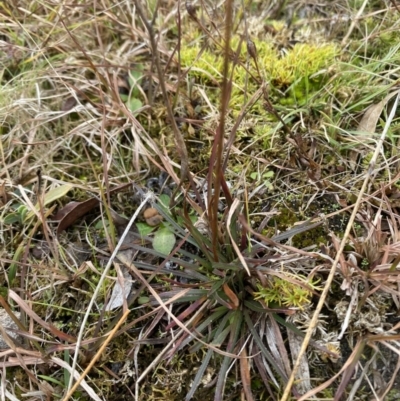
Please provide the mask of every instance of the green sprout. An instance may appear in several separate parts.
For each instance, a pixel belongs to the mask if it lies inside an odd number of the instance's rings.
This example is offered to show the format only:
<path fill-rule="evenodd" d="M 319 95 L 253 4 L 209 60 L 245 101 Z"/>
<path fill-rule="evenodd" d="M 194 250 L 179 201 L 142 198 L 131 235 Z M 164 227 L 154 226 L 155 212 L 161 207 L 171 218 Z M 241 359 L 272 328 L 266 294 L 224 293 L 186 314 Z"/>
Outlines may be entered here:
<path fill-rule="evenodd" d="M 143 66 L 139 65 L 137 68 L 130 71 L 128 79 L 129 83 L 130 91 L 129 95 L 121 94 L 121 98 L 125 103 L 129 110 L 134 113 L 138 110 L 143 106 L 142 102 L 139 98 L 141 94 L 139 87 L 141 83 L 143 76 Z"/>
<path fill-rule="evenodd" d="M 262 181 L 264 186 L 269 190 L 267 191 L 273 191 L 274 187 L 271 181 L 271 180 L 274 176 L 274 172 L 273 171 L 267 170 L 267 171 L 261 174 L 260 172 L 252 172 L 249 177 L 258 182 Z"/>

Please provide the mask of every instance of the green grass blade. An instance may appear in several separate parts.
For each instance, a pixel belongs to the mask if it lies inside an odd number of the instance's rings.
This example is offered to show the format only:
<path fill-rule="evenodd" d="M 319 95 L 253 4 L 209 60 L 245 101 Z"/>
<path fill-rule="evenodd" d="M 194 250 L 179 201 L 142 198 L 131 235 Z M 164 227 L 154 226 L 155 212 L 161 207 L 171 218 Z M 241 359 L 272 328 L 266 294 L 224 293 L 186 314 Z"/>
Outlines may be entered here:
<path fill-rule="evenodd" d="M 209 349 L 198 371 L 197 372 L 192 384 L 191 388 L 189 392 L 186 396 L 185 401 L 190 401 L 193 396 L 200 383 L 202 377 L 203 377 L 211 358 L 214 353 L 213 349 Z M 231 314 L 226 314 L 220 323 L 214 339 L 213 344 L 217 344 L 220 339 L 224 340 L 229 332 L 230 331 L 226 332 L 225 337 L 222 339 L 221 334 L 224 333 L 224 328 L 226 325 Z"/>
<path fill-rule="evenodd" d="M 248 312 L 248 311 L 244 310 L 243 314 L 248 327 L 251 332 L 252 335 L 254 340 L 258 346 L 264 356 L 279 375 L 284 382 L 285 383 L 286 383 L 288 379 L 286 375 L 277 364 L 274 359 L 270 353 L 264 345 L 262 340 L 258 334 L 256 330 Z"/>
<path fill-rule="evenodd" d="M 230 332 L 230 338 L 226 350 L 228 352 L 233 353 L 237 343 L 240 333 L 242 329 L 242 322 L 243 318 L 242 311 L 236 310 L 230 314 L 231 319 Z M 229 357 L 225 357 L 222 363 L 218 374 L 218 378 L 216 386 L 215 393 L 214 401 L 223 401 L 224 390 L 227 373 L 229 366 L 233 359 Z"/>

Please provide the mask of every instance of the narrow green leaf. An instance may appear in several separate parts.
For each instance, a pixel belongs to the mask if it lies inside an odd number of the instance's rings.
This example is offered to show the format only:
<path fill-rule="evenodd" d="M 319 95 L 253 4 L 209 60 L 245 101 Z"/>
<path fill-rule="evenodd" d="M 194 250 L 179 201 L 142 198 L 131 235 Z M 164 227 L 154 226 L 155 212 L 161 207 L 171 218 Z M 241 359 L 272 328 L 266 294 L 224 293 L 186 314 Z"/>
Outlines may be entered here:
<path fill-rule="evenodd" d="M 214 281 L 210 290 L 208 294 L 209 298 L 210 297 L 220 289 L 224 283 L 224 281 L 223 279 L 219 279 Z"/>
<path fill-rule="evenodd" d="M 8 273 L 8 280 L 11 286 L 16 276 L 17 271 L 18 263 L 24 251 L 26 245 L 22 243 L 18 247 L 13 257 L 13 261 L 10 265 L 10 267 Z"/>
<path fill-rule="evenodd" d="M 230 326 L 230 337 L 226 348 L 226 352 L 233 353 L 237 343 L 241 329 L 242 323 L 242 311 L 237 310 L 227 315 L 232 318 L 231 321 L 233 322 Z M 214 401 L 222 401 L 224 398 L 224 390 L 227 374 L 227 372 L 232 361 L 232 357 L 225 356 L 218 373 L 218 378 L 216 386 L 215 393 Z"/>
<path fill-rule="evenodd" d="M 57 385 L 62 387 L 62 388 L 64 387 L 64 383 L 56 379 L 49 376 L 43 375 L 38 375 L 36 376 L 46 381 Z"/>
<path fill-rule="evenodd" d="M 297 328 L 295 325 L 287 321 L 281 317 L 277 314 L 276 313 L 272 313 L 272 317 L 276 320 L 276 322 L 284 326 L 289 330 L 293 331 L 294 333 L 302 338 L 306 337 L 305 336 L 305 333 Z"/>
<path fill-rule="evenodd" d="M 203 360 L 201 365 L 191 386 L 191 388 L 189 392 L 186 396 L 185 401 L 187 401 L 191 400 L 194 394 L 200 383 L 200 381 L 204 374 L 212 356 L 215 353 L 212 349 L 208 349 L 207 353 L 204 359 Z M 226 324 L 230 314 L 226 314 L 228 315 L 225 315 L 220 324 L 216 333 L 215 338 L 213 342 L 214 343 L 219 342 L 215 340 L 220 336 L 222 331 Z"/>
<path fill-rule="evenodd" d="M 240 262 L 232 262 L 230 263 L 213 263 L 213 267 L 214 269 L 229 270 L 235 271 L 235 272 L 243 269 L 242 264 L 241 266 Z"/>
<path fill-rule="evenodd" d="M 189 219 L 186 213 L 184 217 L 186 226 L 191 235 L 189 238 L 188 242 L 192 243 L 204 253 L 210 263 L 210 267 L 215 263 L 216 257 L 210 252 L 211 246 L 210 240 L 206 236 L 202 235 L 199 231 L 193 224 L 190 218 Z M 226 262 L 226 258 L 224 254 L 218 251 L 218 260 L 221 262 Z"/>
<path fill-rule="evenodd" d="M 3 222 L 3 223 L 7 225 L 11 224 L 20 223 L 21 221 L 20 214 L 15 212 L 11 213 L 10 213 L 4 217 Z"/>
<path fill-rule="evenodd" d="M 259 302 L 250 300 L 246 300 L 244 303 L 247 308 L 258 313 L 267 313 L 268 311 L 263 308 Z"/>
<path fill-rule="evenodd" d="M 217 347 L 221 347 L 229 333 L 231 332 L 233 326 L 229 325 L 221 332 L 216 334 L 214 339 L 211 344 Z M 226 316 L 226 317 L 230 317 L 230 313 L 229 312 Z M 219 325 L 223 327 L 221 322 L 221 324 Z"/>
<path fill-rule="evenodd" d="M 166 223 L 168 223 L 171 227 L 171 231 L 173 231 L 179 236 L 182 238 L 185 237 L 186 233 L 185 231 L 185 227 L 180 225 L 176 222 L 172 216 L 171 212 L 169 211 L 168 207 L 165 207 L 164 204 L 159 203 L 155 203 L 157 204 L 154 204 L 154 208 L 162 215 Z M 188 240 L 190 243 L 190 238 Z"/>
<path fill-rule="evenodd" d="M 255 327 L 251 319 L 247 310 L 243 310 L 245 320 L 250 331 L 252 333 L 253 339 L 258 346 L 263 355 L 279 375 L 284 383 L 286 384 L 288 380 L 287 375 L 283 371 L 278 365 L 271 354 L 267 349 L 255 328 Z"/>
<path fill-rule="evenodd" d="M 228 314 L 226 313 L 231 311 L 225 307 L 222 306 L 215 308 L 214 312 L 200 324 L 196 327 L 196 333 L 201 334 L 202 334 L 204 330 L 208 329 L 211 324 L 215 322 L 219 322 L 221 318 L 222 320 L 223 315 Z M 193 339 L 193 338 L 189 336 L 184 340 L 180 346 L 180 349 L 184 349 Z M 223 328 L 222 326 L 221 331 Z"/>
<path fill-rule="evenodd" d="M 70 376 L 70 372 L 65 368 L 63 369 L 64 373 L 64 388 L 67 388 L 69 384 Z M 68 364 L 69 364 L 71 356 L 70 351 L 71 350 L 65 349 L 64 352 L 64 361 Z"/>
<path fill-rule="evenodd" d="M 207 296 L 207 290 L 197 289 L 190 289 L 187 293 L 179 298 L 180 299 L 175 300 L 174 304 L 182 303 L 193 302 L 198 300 L 206 296 Z M 168 301 L 180 291 L 170 291 L 158 294 L 163 301 Z"/>
<path fill-rule="evenodd" d="M 54 201 L 64 196 L 73 188 L 73 184 L 65 184 L 51 190 L 45 194 L 43 203 L 44 205 L 45 206 Z M 33 217 L 36 214 L 32 211 L 30 211 L 26 216 L 24 219 L 25 222 Z M 39 210 L 39 204 L 35 205 L 36 210 Z"/>

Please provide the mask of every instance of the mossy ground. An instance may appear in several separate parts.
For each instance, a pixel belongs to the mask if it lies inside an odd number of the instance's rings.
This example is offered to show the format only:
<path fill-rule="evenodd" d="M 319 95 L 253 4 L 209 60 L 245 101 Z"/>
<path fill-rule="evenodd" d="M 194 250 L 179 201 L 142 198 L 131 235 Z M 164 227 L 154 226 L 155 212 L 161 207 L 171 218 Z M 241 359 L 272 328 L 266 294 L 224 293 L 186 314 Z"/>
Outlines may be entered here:
<path fill-rule="evenodd" d="M 57 260 L 41 227 L 24 219 L 28 200 L 35 205 L 38 194 L 70 182 L 74 189 L 51 203 L 61 210 L 70 201 L 83 202 L 94 196 L 106 200 L 105 190 L 133 180 L 145 187 L 147 179 L 159 176 L 167 161 L 176 168 L 181 162 L 155 69 L 145 30 L 128 4 L 66 5 L 64 11 L 50 4 L 23 0 L 16 9 L 1 2 L 0 95 L 0 192 L 1 210 L 0 292 L 4 295 L 14 287 L 38 315 L 72 336 L 77 336 L 82 319 L 111 250 L 113 227 L 102 207 L 94 208 L 59 236 Z M 231 39 L 231 64 L 232 90 L 226 118 L 225 144 L 233 128 L 237 129 L 225 176 L 234 195 L 247 207 L 248 221 L 267 238 L 285 232 L 300 223 L 330 216 L 322 225 L 285 239 L 284 243 L 304 251 L 320 252 L 333 260 L 336 250 L 332 237 L 342 237 L 379 138 L 389 114 L 393 99 L 383 106 L 373 131 L 359 131 L 360 122 L 369 105 L 381 102 L 398 84 L 399 44 L 399 11 L 382 1 L 369 2 L 351 30 L 349 23 L 364 3 L 339 1 L 332 4 L 305 4 L 295 1 L 277 2 L 274 9 L 262 1 L 235 4 L 234 33 Z M 182 7 L 180 27 L 176 23 L 176 2 L 160 1 L 155 25 L 162 64 L 175 119 L 188 147 L 190 172 L 199 180 L 206 178 L 219 118 L 223 57 L 224 8 L 214 9 L 211 3 L 197 10 L 197 23 Z M 380 312 L 383 333 L 390 328 L 390 316 L 398 313 L 395 302 L 373 297 L 394 294 L 398 276 L 385 269 L 386 281 L 373 269 L 388 267 L 390 237 L 397 229 L 399 152 L 398 115 L 397 111 L 374 169 L 374 177 L 344 253 L 351 260 L 352 276 L 337 275 L 327 301 L 320 333 L 338 333 L 342 324 L 334 310 L 337 304 L 350 298 L 343 285 L 352 280 L 359 293 L 372 295 L 360 301 L 359 320 L 352 325 L 340 345 L 343 355 L 338 363 L 316 357 L 311 375 L 319 385 L 339 370 L 358 338 L 377 333 L 377 326 L 366 324 L 373 304 Z M 160 318 L 139 347 L 141 336 L 153 322 L 150 316 L 116 337 L 96 365 L 89 382 L 108 401 L 134 398 L 136 379 L 157 356 L 169 340 L 166 317 Z M 141 400 L 183 400 L 206 354 L 203 348 L 191 353 L 176 354 L 170 363 L 165 358 L 141 383 L 138 393 Z M 107 333 L 119 312 L 101 312 L 113 285 L 114 270 L 98 295 L 96 311 L 90 315 L 84 340 Z M 37 376 L 61 395 L 68 374 L 57 365 L 38 364 Z M 212 399 L 222 355 L 212 357 L 205 380 L 193 399 Z M 131 216 L 139 204 L 131 192 L 110 195 L 112 208 L 120 215 Z M 244 393 L 237 364 L 228 375 L 225 388 L 226 399 L 240 400 Z M 19 398 L 30 385 L 25 370 L 12 366 L 6 373 Z M 257 400 L 271 400 L 256 369 L 251 370 L 251 388 Z M 302 264 L 291 260 L 283 268 L 312 278 L 317 264 Z M 170 290 L 175 276 L 164 272 L 151 283 L 159 292 Z M 134 95 L 128 84 L 131 71 L 144 71 Z M 318 295 L 297 321 L 300 328 L 306 328 Z M 129 322 L 151 312 L 153 305 L 136 305 Z M 262 96 L 247 104 L 263 84 L 279 119 Z M 316 276 L 322 285 L 330 270 L 321 260 Z M 79 362 L 86 365 L 96 349 L 86 345 Z M 144 109 L 129 109 L 122 95 L 134 97 Z M 384 381 L 389 382 L 393 363 L 390 368 L 377 364 Z M 318 395 L 329 400 L 339 385 L 335 384 Z M 36 335 L 42 332 L 39 323 L 24 317 Z M 258 50 L 255 60 L 245 47 L 250 39 Z M 73 355 L 66 350 L 53 353 L 69 361 Z M 141 2 L 150 15 L 155 6 L 154 2 Z M 60 345 L 59 340 L 46 332 L 51 346 Z M 361 399 L 371 390 L 360 386 L 357 396 Z M 384 229 L 375 218 L 383 210 Z M 10 270 L 17 268 L 15 282 L 10 282 Z M 57 228 L 48 216 L 51 237 Z M 76 399 L 90 399 L 83 390 Z"/>

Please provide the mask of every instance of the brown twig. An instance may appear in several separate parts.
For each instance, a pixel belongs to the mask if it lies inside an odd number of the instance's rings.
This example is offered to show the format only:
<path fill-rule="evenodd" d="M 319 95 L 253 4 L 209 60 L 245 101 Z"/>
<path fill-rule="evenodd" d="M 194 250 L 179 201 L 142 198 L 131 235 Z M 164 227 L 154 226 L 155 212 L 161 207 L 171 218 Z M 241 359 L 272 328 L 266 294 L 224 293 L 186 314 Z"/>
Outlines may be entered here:
<path fill-rule="evenodd" d="M 226 11 L 225 18 L 226 23 L 225 32 L 224 55 L 224 61 L 222 74 L 223 78 L 222 84 L 220 118 L 219 125 L 216 132 L 214 145 L 216 148 L 215 159 L 215 163 L 213 163 L 213 157 L 210 161 L 210 171 L 213 166 L 214 178 L 209 172 L 209 188 L 208 192 L 209 200 L 208 204 L 210 213 L 209 215 L 210 225 L 212 236 L 212 242 L 214 255 L 217 257 L 218 227 L 218 207 L 222 176 L 222 161 L 223 145 L 225 126 L 225 117 L 227 112 L 231 89 L 231 82 L 228 78 L 230 59 L 230 41 L 232 28 L 233 6 L 232 0 L 228 0 L 225 7 Z M 211 187 L 212 180 L 214 183 L 214 194 L 212 194 Z"/>
<path fill-rule="evenodd" d="M 160 85 L 167 111 L 168 116 L 171 124 L 180 158 L 181 158 L 181 184 L 187 178 L 188 172 L 188 154 L 184 138 L 176 123 L 170 101 L 169 100 L 164 78 L 164 72 L 161 66 L 160 59 L 155 38 L 153 27 L 146 18 L 143 9 L 138 0 L 134 0 L 137 11 L 142 21 L 148 32 L 152 51 L 156 66 Z"/>

